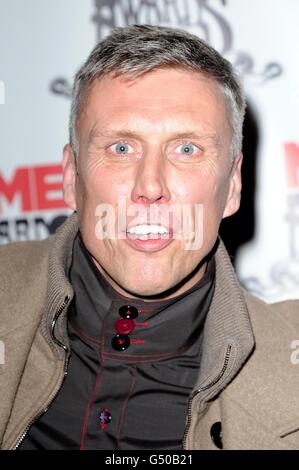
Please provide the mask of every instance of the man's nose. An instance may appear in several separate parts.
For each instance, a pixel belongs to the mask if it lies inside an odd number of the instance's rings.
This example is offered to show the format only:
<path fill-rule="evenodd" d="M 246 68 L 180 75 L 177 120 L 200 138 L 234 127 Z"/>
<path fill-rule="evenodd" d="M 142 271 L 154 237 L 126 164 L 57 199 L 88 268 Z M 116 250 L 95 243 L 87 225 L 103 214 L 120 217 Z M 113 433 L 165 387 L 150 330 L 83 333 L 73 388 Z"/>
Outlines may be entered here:
<path fill-rule="evenodd" d="M 138 164 L 136 169 L 134 185 L 131 196 L 133 203 L 140 203 L 149 204 L 157 202 L 168 202 L 171 196 L 167 183 L 169 179 L 167 173 L 167 163 L 163 158 L 163 156 L 155 152 L 154 154 L 148 154 L 141 159 Z"/>

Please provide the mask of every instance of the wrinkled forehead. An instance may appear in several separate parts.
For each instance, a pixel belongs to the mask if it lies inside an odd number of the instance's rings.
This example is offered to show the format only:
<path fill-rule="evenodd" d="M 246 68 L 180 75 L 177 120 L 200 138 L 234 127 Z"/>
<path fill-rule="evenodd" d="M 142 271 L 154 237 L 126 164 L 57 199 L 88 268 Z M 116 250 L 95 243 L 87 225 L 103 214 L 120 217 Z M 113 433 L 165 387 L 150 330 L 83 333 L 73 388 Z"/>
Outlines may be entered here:
<path fill-rule="evenodd" d="M 143 74 L 134 79 L 127 75 L 122 75 L 116 76 L 110 73 L 93 80 L 87 88 L 85 92 L 85 107 L 89 105 L 96 99 L 101 99 L 104 104 L 120 104 L 124 105 L 128 104 L 137 106 L 141 103 L 151 107 L 158 106 L 164 103 L 185 104 L 188 99 L 196 100 L 200 97 L 202 98 L 219 100 L 225 103 L 225 98 L 221 84 L 212 77 L 201 73 L 183 69 L 173 68 L 159 68 Z"/>
<path fill-rule="evenodd" d="M 121 131 L 124 127 L 131 127 L 135 132 L 154 129 L 161 132 L 167 132 L 176 128 L 179 132 L 190 131 L 190 126 L 201 127 L 203 131 L 211 134 L 228 130 L 227 104 L 226 98 L 219 84 L 213 79 L 202 74 L 174 69 L 160 69 L 145 74 L 135 80 L 131 80 L 124 76 L 114 77 L 109 74 L 94 81 L 91 85 L 81 110 L 79 124 L 82 131 L 89 132 L 96 127 L 107 133 L 114 129 Z"/>

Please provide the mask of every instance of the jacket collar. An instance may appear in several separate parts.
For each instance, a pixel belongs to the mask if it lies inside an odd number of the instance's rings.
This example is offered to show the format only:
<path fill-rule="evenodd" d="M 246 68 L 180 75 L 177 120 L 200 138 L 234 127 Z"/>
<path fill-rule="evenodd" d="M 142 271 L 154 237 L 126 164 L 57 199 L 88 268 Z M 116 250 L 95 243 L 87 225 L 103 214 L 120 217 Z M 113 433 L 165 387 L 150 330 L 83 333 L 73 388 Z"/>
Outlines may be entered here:
<path fill-rule="evenodd" d="M 202 402 L 212 398 L 233 379 L 253 350 L 254 346 L 254 337 L 247 307 L 241 286 L 238 281 L 227 251 L 220 238 L 219 243 L 215 253 L 216 269 L 215 290 L 205 324 L 203 343 L 203 351 L 199 376 L 195 388 L 196 391 L 202 392 Z"/>
<path fill-rule="evenodd" d="M 214 294 L 205 323 L 202 349 L 201 366 L 195 389 L 203 392 L 206 399 L 211 398 L 232 380 L 252 351 L 254 346 L 254 338 L 246 304 L 241 287 L 237 279 L 228 254 L 220 238 L 215 253 L 216 270 Z M 52 237 L 52 244 L 49 259 L 48 292 L 46 314 L 42 319 L 41 328 L 43 334 L 54 351 L 61 358 L 65 355 L 60 345 L 64 345 L 64 349 L 69 349 L 66 316 L 67 308 L 74 295 L 73 289 L 69 281 L 68 276 L 72 260 L 73 243 L 78 230 L 78 218 L 76 213 L 73 213 Z"/>
<path fill-rule="evenodd" d="M 74 296 L 74 292 L 69 280 L 68 274 L 71 266 L 74 240 L 78 230 L 78 218 L 76 213 L 73 213 L 59 228 L 54 235 L 51 236 L 52 240 L 52 244 L 50 248 L 48 270 L 48 288 L 45 313 L 41 322 L 41 332 L 49 344 L 56 355 L 61 359 L 65 356 L 61 345 L 63 345 L 65 350 L 69 350 L 69 342 L 67 332 L 67 327 L 66 316 L 67 308 Z"/>

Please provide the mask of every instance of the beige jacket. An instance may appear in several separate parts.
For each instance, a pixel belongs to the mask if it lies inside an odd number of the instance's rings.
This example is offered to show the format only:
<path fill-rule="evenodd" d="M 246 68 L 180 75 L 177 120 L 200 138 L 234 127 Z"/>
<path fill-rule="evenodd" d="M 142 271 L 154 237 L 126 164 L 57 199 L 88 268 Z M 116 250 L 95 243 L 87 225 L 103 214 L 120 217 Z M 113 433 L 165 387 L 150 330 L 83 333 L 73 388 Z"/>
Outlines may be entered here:
<path fill-rule="evenodd" d="M 218 449 L 222 444 L 223 449 L 299 449 L 299 366 L 292 363 L 292 342 L 299 339 L 299 301 L 291 301 L 268 305 L 248 294 L 240 287 L 224 245 L 220 243 L 216 253 L 216 283 L 214 295 L 205 325 L 201 366 L 197 382 L 189 402 L 183 445 L 184 449 Z M 0 366 L 0 445 L 2 449 L 13 449 L 18 446 L 32 422 L 46 410 L 58 392 L 67 371 L 68 343 L 66 323 L 66 314 L 73 292 L 67 274 L 71 261 L 73 240 L 78 229 L 77 215 L 73 214 L 57 232 L 46 240 L 12 244 L 0 248 L 0 340 L 5 344 L 5 363 Z"/>

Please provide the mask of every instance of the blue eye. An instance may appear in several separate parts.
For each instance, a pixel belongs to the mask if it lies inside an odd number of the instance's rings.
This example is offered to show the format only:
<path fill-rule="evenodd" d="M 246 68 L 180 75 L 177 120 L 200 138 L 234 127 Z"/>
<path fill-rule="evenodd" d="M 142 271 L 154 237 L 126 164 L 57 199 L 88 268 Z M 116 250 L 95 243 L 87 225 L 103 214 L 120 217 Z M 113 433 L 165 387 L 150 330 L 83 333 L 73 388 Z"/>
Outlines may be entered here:
<path fill-rule="evenodd" d="M 180 151 L 185 155 L 191 155 L 195 152 L 196 148 L 193 144 L 184 144 L 180 146 Z"/>
<path fill-rule="evenodd" d="M 115 151 L 116 153 L 121 154 L 125 154 L 129 153 L 129 145 L 125 143 L 119 143 L 114 145 Z"/>

